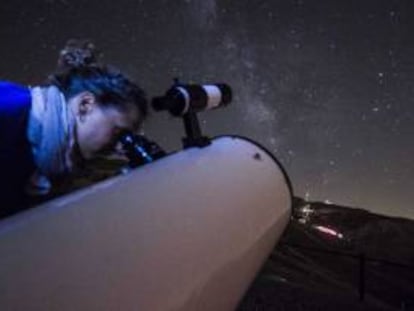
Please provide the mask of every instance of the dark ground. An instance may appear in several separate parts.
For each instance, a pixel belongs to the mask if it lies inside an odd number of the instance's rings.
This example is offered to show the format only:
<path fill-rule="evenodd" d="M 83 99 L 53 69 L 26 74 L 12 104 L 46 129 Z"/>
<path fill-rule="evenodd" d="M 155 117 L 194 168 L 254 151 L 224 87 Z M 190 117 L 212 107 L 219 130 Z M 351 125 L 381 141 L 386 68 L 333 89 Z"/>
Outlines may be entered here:
<path fill-rule="evenodd" d="M 414 310 L 414 256 L 412 236 L 414 235 L 414 222 L 406 219 L 385 217 L 362 210 L 318 203 L 309 203 L 297 198 L 294 210 L 294 216 L 285 233 L 242 301 L 237 311 L 258 310 Z M 315 226 L 324 226 L 336 231 L 341 238 L 319 231 Z"/>

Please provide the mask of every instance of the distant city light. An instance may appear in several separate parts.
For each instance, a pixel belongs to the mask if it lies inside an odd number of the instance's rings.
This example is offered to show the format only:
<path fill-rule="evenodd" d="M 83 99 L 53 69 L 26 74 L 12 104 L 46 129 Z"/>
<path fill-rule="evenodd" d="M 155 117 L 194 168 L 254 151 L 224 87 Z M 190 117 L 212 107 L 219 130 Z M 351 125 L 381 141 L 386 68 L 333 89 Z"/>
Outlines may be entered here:
<path fill-rule="evenodd" d="M 323 226 L 316 225 L 312 227 L 316 229 L 319 231 L 336 237 L 340 239 L 344 238 L 343 237 L 343 234 L 333 229 Z"/>

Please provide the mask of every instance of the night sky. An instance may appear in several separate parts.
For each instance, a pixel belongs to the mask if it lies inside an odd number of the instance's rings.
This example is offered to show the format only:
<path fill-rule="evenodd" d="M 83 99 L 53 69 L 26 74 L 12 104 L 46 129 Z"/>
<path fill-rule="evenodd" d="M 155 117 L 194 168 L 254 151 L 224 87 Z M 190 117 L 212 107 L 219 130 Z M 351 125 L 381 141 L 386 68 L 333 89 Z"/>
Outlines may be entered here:
<path fill-rule="evenodd" d="M 100 0 L 79 1 L 63 0 L 0 0 L 0 78 L 28 84 L 40 83 L 54 68 L 58 51 L 70 37 L 91 38 L 104 53 L 104 61 L 118 66 L 140 83 L 150 96 L 163 94 L 170 86 L 173 78 L 178 77 L 184 82 L 225 82 L 232 86 L 235 96 L 232 106 L 200 115 L 204 132 L 209 135 L 236 134 L 247 136 L 261 143 L 274 153 L 288 171 L 296 196 L 367 209 L 377 212 L 414 218 L 414 124 L 414 2 L 389 0 L 281 0 L 277 1 L 183 0 L 120 0 L 116 1 Z M 145 127 L 145 133 L 169 151 L 181 148 L 182 125 L 179 120 L 166 115 L 154 113 Z"/>

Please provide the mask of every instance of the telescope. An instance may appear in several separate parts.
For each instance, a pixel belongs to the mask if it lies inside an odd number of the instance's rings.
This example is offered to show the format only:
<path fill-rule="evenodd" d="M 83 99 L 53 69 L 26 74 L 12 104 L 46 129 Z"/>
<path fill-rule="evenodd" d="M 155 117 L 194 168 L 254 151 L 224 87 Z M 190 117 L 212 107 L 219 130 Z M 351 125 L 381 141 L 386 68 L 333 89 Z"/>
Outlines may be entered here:
<path fill-rule="evenodd" d="M 279 161 L 264 147 L 250 139 L 235 135 L 225 135 L 211 138 L 202 134 L 197 122 L 197 114 L 202 112 L 193 108 L 177 116 L 182 118 L 186 128 L 183 149 L 169 154 L 151 141 L 133 133 L 124 133 L 121 139 L 133 169 L 127 173 L 110 178 L 0 221 L 0 298 L 2 310 L 164 310 L 183 310 L 218 311 L 234 310 L 282 234 L 290 218 L 293 193 L 288 176 Z M 163 111 L 171 112 L 168 104 Z"/>
<path fill-rule="evenodd" d="M 174 85 L 163 96 L 153 97 L 152 104 L 154 110 L 159 111 L 167 110 L 171 114 L 175 116 L 181 116 L 191 112 L 199 112 L 212 109 L 216 109 L 228 105 L 232 99 L 232 92 L 230 86 L 224 83 L 218 83 L 201 85 L 197 84 L 182 84 L 175 79 Z"/>

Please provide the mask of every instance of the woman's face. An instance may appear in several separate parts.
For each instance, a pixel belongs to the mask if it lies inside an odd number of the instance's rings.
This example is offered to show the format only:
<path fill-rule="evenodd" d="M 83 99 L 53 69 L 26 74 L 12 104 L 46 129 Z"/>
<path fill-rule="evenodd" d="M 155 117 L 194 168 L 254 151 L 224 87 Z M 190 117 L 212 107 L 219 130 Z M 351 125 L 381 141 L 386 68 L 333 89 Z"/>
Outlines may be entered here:
<path fill-rule="evenodd" d="M 87 93 L 86 97 L 80 98 L 77 103 L 75 102 L 71 104 L 74 105 L 76 120 L 76 140 L 82 155 L 85 159 L 89 159 L 101 152 L 114 147 L 117 137 L 122 130 L 133 130 L 138 118 L 138 114 L 137 111 L 131 111 L 128 113 L 122 112 L 113 107 L 102 107 L 95 101 L 95 97 L 91 94 Z"/>

